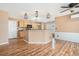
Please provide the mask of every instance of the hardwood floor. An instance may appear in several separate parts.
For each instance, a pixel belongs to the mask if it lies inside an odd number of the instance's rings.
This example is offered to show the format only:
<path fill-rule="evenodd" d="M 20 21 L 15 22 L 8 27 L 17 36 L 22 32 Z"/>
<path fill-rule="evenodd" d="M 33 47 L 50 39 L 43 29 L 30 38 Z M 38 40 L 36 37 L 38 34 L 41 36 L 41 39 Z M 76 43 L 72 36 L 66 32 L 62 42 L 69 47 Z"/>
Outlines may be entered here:
<path fill-rule="evenodd" d="M 45 44 L 36 44 L 38 45 L 33 44 L 29 44 L 23 41 L 22 40 L 18 41 L 15 39 L 13 40 L 9 40 L 9 44 L 4 45 L 0 46 L 0 56 L 79 56 L 79 43 L 75 43 L 67 41 L 60 40 L 56 40 L 56 47 L 54 50 L 51 46 L 51 43 Z"/>

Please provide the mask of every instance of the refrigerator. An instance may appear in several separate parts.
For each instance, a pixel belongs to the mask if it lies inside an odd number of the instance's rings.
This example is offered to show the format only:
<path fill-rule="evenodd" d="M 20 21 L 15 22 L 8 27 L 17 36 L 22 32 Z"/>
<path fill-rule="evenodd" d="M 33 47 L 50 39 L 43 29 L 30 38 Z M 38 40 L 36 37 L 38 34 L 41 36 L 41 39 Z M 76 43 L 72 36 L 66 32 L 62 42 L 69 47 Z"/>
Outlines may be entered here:
<path fill-rule="evenodd" d="M 18 29 L 17 31 L 17 25 L 18 25 L 16 20 L 8 20 L 8 37 L 9 39 L 13 38 L 17 38 L 17 33 Z"/>

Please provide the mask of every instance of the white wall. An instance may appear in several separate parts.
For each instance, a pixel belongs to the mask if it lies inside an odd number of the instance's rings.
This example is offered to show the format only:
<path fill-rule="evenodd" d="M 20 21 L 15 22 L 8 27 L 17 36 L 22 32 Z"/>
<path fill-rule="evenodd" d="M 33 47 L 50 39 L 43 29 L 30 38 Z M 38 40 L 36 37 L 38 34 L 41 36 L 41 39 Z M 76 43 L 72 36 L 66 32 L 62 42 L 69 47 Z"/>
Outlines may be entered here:
<path fill-rule="evenodd" d="M 0 11 L 0 45 L 3 44 L 7 43 L 8 41 L 8 14 L 6 12 L 2 11 Z"/>
<path fill-rule="evenodd" d="M 51 31 L 51 32 L 55 32 L 55 21 L 51 22 L 46 24 L 47 29 Z"/>
<path fill-rule="evenodd" d="M 79 43 L 79 33 L 75 33 L 67 32 L 56 32 L 55 35 L 56 40 L 57 39 L 69 41 L 75 42 Z"/>

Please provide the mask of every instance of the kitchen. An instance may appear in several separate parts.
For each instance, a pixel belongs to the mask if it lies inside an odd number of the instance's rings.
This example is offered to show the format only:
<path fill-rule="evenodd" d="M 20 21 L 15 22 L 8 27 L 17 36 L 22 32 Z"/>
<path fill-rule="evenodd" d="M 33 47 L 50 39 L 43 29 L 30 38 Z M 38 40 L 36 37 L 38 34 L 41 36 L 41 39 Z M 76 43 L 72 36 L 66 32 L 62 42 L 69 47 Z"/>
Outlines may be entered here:
<path fill-rule="evenodd" d="M 42 4 L 42 3 L 38 3 L 38 4 L 32 4 L 30 3 L 30 4 L 17 4 L 16 2 L 15 4 L 1 4 L 0 7 L 2 9 L 0 10 L 0 20 L 1 21 L 0 24 L 1 24 L 0 29 L 2 30 L 0 31 L 0 44 L 1 46 L 0 46 L 1 48 L 0 48 L 0 55 L 34 55 L 35 56 L 35 55 L 79 55 L 79 52 L 76 52 L 77 51 L 79 50 L 79 26 L 78 25 L 79 25 L 79 21 L 78 20 L 79 20 L 79 18 L 75 18 L 73 19 L 74 15 L 77 15 L 77 17 L 79 17 L 79 15 L 76 14 L 79 14 L 77 11 L 79 11 L 79 9 L 77 10 L 75 9 L 74 11 L 73 10 L 68 10 L 69 11 L 63 12 L 63 9 L 62 6 L 68 5 L 69 6 L 69 5 L 72 5 L 72 3 L 69 4 L 68 3 L 60 4 L 59 2 L 58 4 L 52 4 L 52 3 L 51 4 Z M 72 13 L 72 12 L 75 12 L 75 10 L 76 10 L 77 13 Z M 5 50 L 4 48 L 6 48 Z M 48 5 L 48 8 L 47 8 Z M 27 6 L 25 7 L 25 6 Z M 42 6 L 40 7 L 40 6 Z M 7 7 L 5 8 L 5 7 Z M 9 33 L 7 34 L 7 33 Z M 29 43 L 27 44 L 27 43 Z M 76 47 L 74 48 L 74 47 Z M 75 4 L 75 3 L 74 4 Z M 2 7 L 3 6 L 3 7 Z M 7 30 L 6 29 L 7 29 Z M 6 30 L 6 31 L 5 30 Z M 4 45 L 4 46 L 3 46 Z M 3 47 L 3 48 L 2 47 Z M 39 52 L 39 53 L 38 53 Z M 75 52 L 75 53 L 74 52 Z M 76 53 L 76 54 L 75 54 Z"/>

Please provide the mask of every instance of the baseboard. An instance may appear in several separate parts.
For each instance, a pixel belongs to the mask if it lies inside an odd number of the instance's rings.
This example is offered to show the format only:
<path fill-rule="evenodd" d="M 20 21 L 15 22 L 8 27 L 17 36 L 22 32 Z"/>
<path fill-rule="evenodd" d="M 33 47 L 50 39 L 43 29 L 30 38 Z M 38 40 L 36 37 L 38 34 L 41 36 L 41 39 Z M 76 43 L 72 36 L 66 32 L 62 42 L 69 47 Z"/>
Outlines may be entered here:
<path fill-rule="evenodd" d="M 7 38 L 10 39 L 18 39 L 16 38 Z"/>
<path fill-rule="evenodd" d="M 30 44 L 47 44 L 52 41 L 48 41 L 46 42 L 27 42 Z"/>
<path fill-rule="evenodd" d="M 8 42 L 4 42 L 6 43 L 1 43 L 0 45 L 8 44 Z"/>

